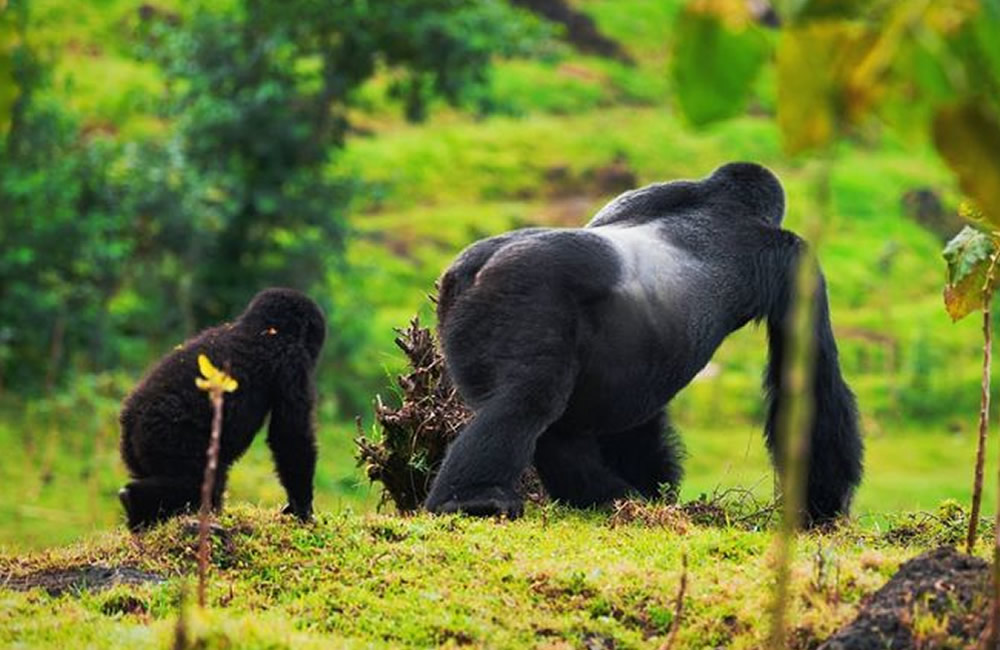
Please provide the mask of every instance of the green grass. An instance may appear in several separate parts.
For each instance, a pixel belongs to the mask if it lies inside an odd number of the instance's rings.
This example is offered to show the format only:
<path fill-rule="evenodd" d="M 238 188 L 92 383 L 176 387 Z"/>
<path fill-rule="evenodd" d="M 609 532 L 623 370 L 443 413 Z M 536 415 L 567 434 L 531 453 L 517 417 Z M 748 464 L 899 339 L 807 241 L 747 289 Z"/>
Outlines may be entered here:
<path fill-rule="evenodd" d="M 606 514 L 532 508 L 525 519 L 509 523 L 449 517 L 323 514 L 315 525 L 301 526 L 270 512 L 239 507 L 222 518 L 231 535 L 228 545 L 215 545 L 206 611 L 189 606 L 188 635 L 195 647 L 406 647 L 473 645 L 496 648 L 581 646 L 589 642 L 613 643 L 617 647 L 658 647 L 670 628 L 684 554 L 690 567 L 678 647 L 759 648 L 766 634 L 770 572 L 768 566 L 769 533 L 693 525 L 681 516 L 664 519 L 665 526 L 615 522 Z M 26 556 L 0 555 L 0 575 L 10 578 L 43 568 L 65 568 L 93 562 L 106 566 L 128 565 L 167 576 L 167 583 L 56 597 L 0 590 L 0 645 L 20 647 L 76 647 L 169 646 L 174 632 L 177 600 L 184 577 L 192 575 L 194 538 L 174 522 L 132 541 L 122 531 L 94 537 L 84 545 Z M 888 536 L 846 529 L 833 534 L 809 534 L 800 541 L 795 559 L 792 621 L 800 638 L 820 640 L 851 618 L 863 596 L 876 588 L 916 548 L 890 542 Z"/>

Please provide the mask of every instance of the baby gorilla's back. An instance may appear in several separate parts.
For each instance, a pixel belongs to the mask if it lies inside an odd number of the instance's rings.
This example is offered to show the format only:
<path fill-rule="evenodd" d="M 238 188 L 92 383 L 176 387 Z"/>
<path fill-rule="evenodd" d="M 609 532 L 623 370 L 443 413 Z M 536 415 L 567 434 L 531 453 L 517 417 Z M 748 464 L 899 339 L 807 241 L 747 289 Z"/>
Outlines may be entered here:
<path fill-rule="evenodd" d="M 197 358 L 202 353 L 237 379 L 240 387 L 225 398 L 218 472 L 212 497 L 213 508 L 220 509 L 229 467 L 243 454 L 271 411 L 268 441 L 274 455 L 279 476 L 289 495 L 288 511 L 307 519 L 310 515 L 316 451 L 312 419 L 314 397 L 313 370 L 326 333 L 322 311 L 306 296 L 288 289 L 271 289 L 261 292 L 234 323 L 205 330 L 161 359 L 126 400 L 121 415 L 121 454 L 133 480 L 119 492 L 131 530 L 140 529 L 184 511 L 195 509 L 199 501 L 213 413 L 205 393 L 196 388 Z"/>

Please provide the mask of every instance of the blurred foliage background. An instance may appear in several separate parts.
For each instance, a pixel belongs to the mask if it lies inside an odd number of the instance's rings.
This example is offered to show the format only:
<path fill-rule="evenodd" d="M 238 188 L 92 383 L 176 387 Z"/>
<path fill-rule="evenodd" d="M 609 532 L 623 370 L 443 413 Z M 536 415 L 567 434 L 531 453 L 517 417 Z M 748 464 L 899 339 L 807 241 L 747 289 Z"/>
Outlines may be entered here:
<path fill-rule="evenodd" d="M 978 205 L 989 230 L 1000 218 L 1000 0 L 835 2 L 812 0 L 532 0 L 264 1 L 0 0 L 0 485 L 0 543 L 23 547 L 52 544 L 119 523 L 115 492 L 126 476 L 117 456 L 117 405 L 149 364 L 199 328 L 234 317 L 260 287 L 278 284 L 305 289 L 323 305 L 331 324 L 320 372 L 318 508 L 371 508 L 378 498 L 353 465 L 354 416 L 370 427 L 372 397 L 391 399 L 391 379 L 404 362 L 391 340 L 415 312 L 430 322 L 433 282 L 454 255 L 475 239 L 527 225 L 581 226 L 611 196 L 646 182 L 703 175 L 730 159 L 756 160 L 775 168 L 787 186 L 789 229 L 821 224 L 820 258 L 826 272 L 846 376 L 858 394 L 868 444 L 868 472 L 855 510 L 877 526 L 880 513 L 968 497 L 971 479 L 981 346 L 976 322 L 951 323 L 941 304 L 943 243 L 962 227 L 956 208 L 964 198 Z M 769 494 L 771 479 L 760 435 L 764 335 L 749 329 L 734 336 L 672 408 L 691 452 L 683 498 L 735 483 Z M 230 498 L 278 506 L 281 494 L 262 443 L 234 470 Z"/>

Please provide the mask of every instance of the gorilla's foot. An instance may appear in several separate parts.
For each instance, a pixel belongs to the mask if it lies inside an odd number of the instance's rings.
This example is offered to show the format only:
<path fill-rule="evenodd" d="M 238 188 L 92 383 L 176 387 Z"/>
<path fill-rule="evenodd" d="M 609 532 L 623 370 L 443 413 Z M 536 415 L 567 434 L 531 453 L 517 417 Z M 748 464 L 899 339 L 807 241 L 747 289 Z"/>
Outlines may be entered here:
<path fill-rule="evenodd" d="M 125 511 L 128 529 L 133 532 L 137 532 L 141 528 L 133 513 L 133 508 L 130 490 L 128 486 L 123 486 L 118 492 L 118 498 Z"/>
<path fill-rule="evenodd" d="M 438 503 L 432 498 L 427 501 L 427 508 L 430 512 L 439 514 L 462 513 L 479 517 L 505 516 L 509 519 L 516 519 L 523 515 L 523 499 L 512 489 L 495 486 L 471 489 L 464 495 L 453 495 L 448 499 Z"/>
<path fill-rule="evenodd" d="M 305 507 L 300 507 L 294 504 L 290 503 L 283 507 L 280 514 L 287 515 L 294 515 L 301 523 L 310 523 L 315 521 L 312 508 L 311 506 Z"/>

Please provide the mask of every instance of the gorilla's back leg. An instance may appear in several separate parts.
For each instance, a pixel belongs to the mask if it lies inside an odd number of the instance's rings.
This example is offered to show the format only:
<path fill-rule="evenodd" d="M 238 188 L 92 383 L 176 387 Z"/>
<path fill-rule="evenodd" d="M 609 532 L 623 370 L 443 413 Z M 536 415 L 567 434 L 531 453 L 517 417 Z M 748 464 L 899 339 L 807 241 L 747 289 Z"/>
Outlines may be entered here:
<path fill-rule="evenodd" d="M 181 513 L 196 510 L 200 502 L 201 477 L 192 476 L 154 476 L 136 479 L 129 483 L 119 491 L 119 498 L 126 511 L 129 528 L 134 531 L 142 529 Z M 221 500 L 221 491 L 217 490 L 213 500 L 216 508 Z"/>
<path fill-rule="evenodd" d="M 603 461 L 645 498 L 657 498 L 663 486 L 668 485 L 671 494 L 675 499 L 683 474 L 681 462 L 684 455 L 683 446 L 678 436 L 671 426 L 665 412 L 660 412 L 651 419 L 626 431 L 603 435 L 598 438 Z"/>
<path fill-rule="evenodd" d="M 534 456 L 535 466 L 549 496 L 573 507 L 587 507 L 608 503 L 626 496 L 633 487 L 605 463 L 596 436 L 562 429 L 557 423 L 544 433 L 538 440 Z"/>
<path fill-rule="evenodd" d="M 577 377 L 576 336 L 579 314 L 566 293 L 543 278 L 531 278 L 528 269 L 514 280 L 505 277 L 499 286 L 482 277 L 451 307 L 442 335 L 449 372 L 464 399 L 475 409 L 475 416 L 448 449 L 425 506 L 434 513 L 460 511 L 477 515 L 505 514 L 518 517 L 523 504 L 515 489 L 518 480 L 533 458 L 536 440 L 563 412 Z"/>

